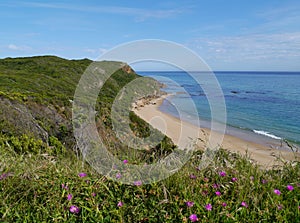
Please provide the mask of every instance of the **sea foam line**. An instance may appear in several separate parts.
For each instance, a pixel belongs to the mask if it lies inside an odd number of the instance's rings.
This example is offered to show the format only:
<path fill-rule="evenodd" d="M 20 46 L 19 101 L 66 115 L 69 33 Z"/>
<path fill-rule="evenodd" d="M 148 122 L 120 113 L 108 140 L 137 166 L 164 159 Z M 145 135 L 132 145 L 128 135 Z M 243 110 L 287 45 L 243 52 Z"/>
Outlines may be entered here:
<path fill-rule="evenodd" d="M 274 135 L 268 132 L 259 130 L 253 130 L 253 133 L 254 131 L 257 135 L 258 134 L 270 137 L 271 138 L 280 140 L 281 139 L 283 138 Z"/>

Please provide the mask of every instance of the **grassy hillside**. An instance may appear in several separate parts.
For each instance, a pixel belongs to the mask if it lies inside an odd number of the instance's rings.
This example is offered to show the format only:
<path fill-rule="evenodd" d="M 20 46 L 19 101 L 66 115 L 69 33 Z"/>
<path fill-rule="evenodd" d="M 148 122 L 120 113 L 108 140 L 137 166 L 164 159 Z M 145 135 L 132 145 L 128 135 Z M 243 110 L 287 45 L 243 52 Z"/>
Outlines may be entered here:
<path fill-rule="evenodd" d="M 204 169 L 198 169 L 202 155 L 200 151 L 196 152 L 188 163 L 170 178 L 150 185 L 141 185 L 129 186 L 116 182 L 98 174 L 84 161 L 76 146 L 71 121 L 73 96 L 79 79 L 91 62 L 90 60 L 68 60 L 51 56 L 26 58 L 9 58 L 0 60 L 0 222 L 196 222 L 300 222 L 300 162 L 283 162 L 283 167 L 263 171 L 246 157 L 220 150 L 213 161 Z M 144 163 L 146 165 L 168 155 L 175 147 L 166 136 L 163 142 L 154 148 L 143 150 L 136 150 L 124 145 L 112 131 L 111 106 L 121 88 L 139 76 L 127 66 L 116 71 L 101 89 L 96 105 L 96 122 L 99 133 L 112 153 L 121 160 L 127 160 L 132 164 Z M 147 136 L 151 130 L 150 126 L 137 117 L 134 113 L 130 113 L 130 125 L 134 133 L 139 136 Z M 158 90 L 159 84 L 152 80 L 153 90 Z M 104 62 L 113 65 L 119 62 Z"/>

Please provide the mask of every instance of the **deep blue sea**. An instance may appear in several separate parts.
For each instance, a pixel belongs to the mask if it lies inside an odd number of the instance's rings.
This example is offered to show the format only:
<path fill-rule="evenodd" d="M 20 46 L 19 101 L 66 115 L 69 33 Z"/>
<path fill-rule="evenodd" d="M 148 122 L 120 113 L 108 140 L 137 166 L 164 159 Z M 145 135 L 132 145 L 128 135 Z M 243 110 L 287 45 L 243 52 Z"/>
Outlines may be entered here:
<path fill-rule="evenodd" d="M 242 130 L 251 134 L 279 140 L 284 139 L 288 140 L 299 145 L 300 143 L 300 72 L 214 72 L 223 92 L 225 100 L 227 113 L 227 126 L 233 132 L 239 132 L 237 130 Z M 188 73 L 182 72 L 162 72 L 138 72 L 144 76 L 154 76 L 159 81 L 167 85 L 163 90 L 170 93 L 177 93 L 162 104 L 160 110 L 174 116 L 178 116 L 178 111 L 171 105 L 183 105 L 178 107 L 183 110 L 185 114 L 191 116 L 198 115 L 200 119 L 209 121 L 211 117 L 211 113 L 207 98 L 205 93 L 201 87 Z M 191 97 L 195 103 L 198 113 L 196 114 L 189 111 L 189 107 L 185 106 L 186 97 Z M 183 87 L 187 93 L 181 93 Z M 203 73 L 199 72 L 194 75 L 203 75 Z"/>

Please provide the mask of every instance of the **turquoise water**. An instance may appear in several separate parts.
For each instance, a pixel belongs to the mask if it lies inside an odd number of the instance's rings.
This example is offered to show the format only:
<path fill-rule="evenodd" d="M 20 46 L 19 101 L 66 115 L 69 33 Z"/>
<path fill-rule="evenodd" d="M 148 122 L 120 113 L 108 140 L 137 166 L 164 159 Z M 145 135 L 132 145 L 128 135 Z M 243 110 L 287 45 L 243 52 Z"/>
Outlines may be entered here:
<path fill-rule="evenodd" d="M 241 129 L 259 135 L 278 140 L 285 139 L 295 143 L 300 144 L 300 72 L 296 73 L 282 72 L 214 72 L 214 73 L 222 88 L 225 100 L 227 112 L 227 124 L 234 132 L 234 129 Z M 191 117 L 198 115 L 200 119 L 209 121 L 211 117 L 211 111 L 205 94 L 199 84 L 185 72 L 138 72 L 142 75 L 147 76 L 155 75 L 155 78 L 166 85 L 165 91 L 172 93 L 182 92 L 182 87 L 189 93 L 179 93 L 169 98 L 169 101 L 165 101 L 159 109 L 174 116 L 178 116 L 178 111 L 171 105 L 183 105 L 177 107 L 187 115 Z M 188 97 L 192 98 L 199 113 L 195 114 L 185 106 L 185 102 Z M 179 86 L 166 79 L 164 78 L 168 78 L 179 84 Z M 200 75 L 204 75 L 201 72 L 193 74 Z"/>

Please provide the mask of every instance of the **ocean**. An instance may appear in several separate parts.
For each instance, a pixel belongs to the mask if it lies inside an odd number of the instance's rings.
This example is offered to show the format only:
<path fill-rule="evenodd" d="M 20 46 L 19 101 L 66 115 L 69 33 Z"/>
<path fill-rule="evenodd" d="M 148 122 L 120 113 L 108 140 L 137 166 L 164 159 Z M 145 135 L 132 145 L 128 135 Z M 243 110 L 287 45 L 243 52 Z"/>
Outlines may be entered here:
<path fill-rule="evenodd" d="M 300 72 L 214 72 L 215 75 L 221 87 L 225 99 L 227 115 L 227 128 L 226 133 L 232 135 L 248 140 L 264 144 L 286 140 L 294 144 L 300 145 Z M 178 109 L 187 116 L 190 120 L 197 115 L 204 124 L 204 127 L 209 127 L 211 116 L 211 112 L 207 98 L 205 93 L 201 87 L 188 73 L 176 71 L 172 72 L 137 72 L 143 76 L 151 76 L 164 84 L 163 90 L 174 95 L 165 100 L 159 109 L 164 112 L 177 117 L 179 116 Z M 198 112 L 196 114 L 187 106 L 185 104 L 187 97 L 192 98 Z M 204 75 L 200 72 L 197 72 L 193 75 Z M 182 91 L 183 87 L 186 92 Z"/>

